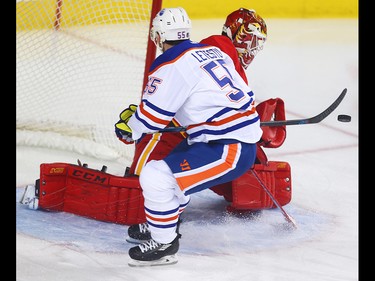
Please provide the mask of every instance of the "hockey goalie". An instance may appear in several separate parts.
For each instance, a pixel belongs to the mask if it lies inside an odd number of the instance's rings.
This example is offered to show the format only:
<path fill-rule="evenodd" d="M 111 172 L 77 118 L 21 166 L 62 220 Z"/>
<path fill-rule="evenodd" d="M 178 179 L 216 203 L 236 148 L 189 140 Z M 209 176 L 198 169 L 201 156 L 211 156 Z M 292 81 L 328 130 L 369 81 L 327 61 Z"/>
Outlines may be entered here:
<path fill-rule="evenodd" d="M 100 170 L 91 169 L 85 164 L 75 164 L 59 163 L 41 163 L 40 168 L 40 178 L 36 180 L 35 185 L 27 185 L 20 203 L 29 205 L 29 208 L 55 212 L 67 212 L 97 220 L 127 225 L 144 223 L 146 221 L 144 209 L 142 192 L 137 175 L 134 171 L 136 165 L 132 165 L 124 176 L 112 175 L 106 172 L 106 165 Z M 277 161 L 269 161 L 263 149 L 280 147 L 285 140 L 286 136 L 285 125 L 275 127 L 262 127 L 263 135 L 257 146 L 257 155 L 256 164 L 242 176 L 231 182 L 212 187 L 211 190 L 228 201 L 227 212 L 251 212 L 266 209 L 276 208 L 275 199 L 282 207 L 291 201 L 292 192 L 291 169 L 287 162 Z M 280 98 L 266 100 L 259 104 L 257 108 L 262 121 L 279 120 L 285 120 L 284 103 Z M 164 133 L 162 139 L 169 143 L 180 139 L 175 135 L 180 133 Z M 163 157 L 169 150 L 164 148 L 154 153 L 153 159 Z M 138 149 L 136 144 L 135 160 L 141 156 L 137 154 Z M 264 187 L 272 194 L 273 198 L 270 197 Z M 254 171 L 259 177 L 253 176 Z"/>

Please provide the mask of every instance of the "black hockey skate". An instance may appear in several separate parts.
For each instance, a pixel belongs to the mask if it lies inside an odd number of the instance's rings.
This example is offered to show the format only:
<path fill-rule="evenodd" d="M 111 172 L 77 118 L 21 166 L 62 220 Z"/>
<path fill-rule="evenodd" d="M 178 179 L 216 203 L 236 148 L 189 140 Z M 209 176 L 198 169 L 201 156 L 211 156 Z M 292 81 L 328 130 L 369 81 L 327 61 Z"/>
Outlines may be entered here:
<path fill-rule="evenodd" d="M 143 224 L 138 224 L 129 226 L 128 231 L 128 237 L 126 237 L 126 241 L 130 243 L 135 243 L 137 244 L 145 242 L 151 239 L 151 233 L 149 230 L 148 224 L 146 223 L 141 223 Z"/>
<path fill-rule="evenodd" d="M 178 252 L 179 248 L 179 240 L 181 236 L 180 234 L 177 234 L 176 238 L 171 242 L 167 244 L 158 243 L 152 239 L 149 240 L 129 249 L 129 255 L 131 259 L 128 264 L 130 266 L 135 267 L 154 266 L 174 264 L 178 262 L 176 253 Z"/>
<path fill-rule="evenodd" d="M 126 241 L 130 243 L 140 244 L 149 240 L 152 239 L 150 230 L 149 229 L 147 222 L 146 223 L 138 224 L 129 226 L 128 231 L 128 236 L 126 237 Z M 177 227 L 176 232 L 179 233 L 179 227 L 181 222 L 181 218 L 180 217 L 177 223 Z"/>

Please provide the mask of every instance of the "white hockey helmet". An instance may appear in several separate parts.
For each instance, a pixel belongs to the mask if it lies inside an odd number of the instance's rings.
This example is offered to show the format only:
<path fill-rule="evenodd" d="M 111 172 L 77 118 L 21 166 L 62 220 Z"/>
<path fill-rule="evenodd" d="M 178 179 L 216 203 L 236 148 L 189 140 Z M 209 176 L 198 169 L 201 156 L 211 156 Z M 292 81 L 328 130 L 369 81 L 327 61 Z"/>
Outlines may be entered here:
<path fill-rule="evenodd" d="M 190 33 L 192 26 L 191 21 L 188 16 L 185 10 L 180 7 L 175 8 L 165 8 L 158 12 L 152 22 L 152 27 L 150 31 L 150 36 L 152 41 L 160 48 L 162 47 L 162 43 L 166 41 L 177 41 L 190 39 Z M 161 43 L 160 41 L 159 47 L 155 40 L 157 36 L 159 33 Z"/>

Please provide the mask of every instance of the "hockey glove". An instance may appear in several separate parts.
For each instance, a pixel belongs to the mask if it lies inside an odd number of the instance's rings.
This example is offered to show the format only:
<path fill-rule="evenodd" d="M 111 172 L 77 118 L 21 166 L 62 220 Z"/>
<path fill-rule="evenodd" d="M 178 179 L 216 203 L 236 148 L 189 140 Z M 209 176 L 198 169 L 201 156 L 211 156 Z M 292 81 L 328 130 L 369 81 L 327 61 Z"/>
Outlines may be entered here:
<path fill-rule="evenodd" d="M 132 138 L 132 131 L 130 127 L 124 121 L 120 120 L 115 125 L 115 132 L 117 136 L 120 140 L 126 144 L 130 144 L 134 143 L 134 140 Z"/>
<path fill-rule="evenodd" d="M 120 140 L 126 144 L 130 144 L 135 142 L 132 138 L 132 133 L 131 129 L 127 124 L 130 118 L 135 112 L 137 108 L 137 105 L 131 104 L 128 108 L 124 109 L 119 115 L 120 119 L 115 125 L 115 132 L 117 136 Z"/>
<path fill-rule="evenodd" d="M 137 105 L 131 104 L 130 104 L 128 108 L 124 109 L 120 114 L 120 120 L 125 122 L 126 124 L 130 118 L 135 112 L 137 108 Z"/>

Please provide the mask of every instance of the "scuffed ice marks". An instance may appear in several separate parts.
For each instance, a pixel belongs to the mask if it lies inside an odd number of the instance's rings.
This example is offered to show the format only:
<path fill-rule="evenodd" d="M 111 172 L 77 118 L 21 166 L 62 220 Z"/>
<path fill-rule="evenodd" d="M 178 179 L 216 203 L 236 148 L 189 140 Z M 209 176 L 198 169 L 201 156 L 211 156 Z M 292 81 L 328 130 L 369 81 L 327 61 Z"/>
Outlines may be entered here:
<path fill-rule="evenodd" d="M 232 255 L 238 253 L 249 253 L 276 248 L 291 247 L 320 236 L 323 233 L 329 230 L 334 220 L 327 215 L 298 207 L 291 203 L 283 208 L 296 219 L 298 228 L 293 230 L 288 228 L 283 216 L 277 209 L 265 210 L 251 213 L 235 214 L 228 213 L 224 207 L 228 204 L 223 199 L 212 192 L 208 190 L 192 197 L 191 202 L 182 217 L 182 222 L 180 227 L 181 239 L 179 254 L 212 256 L 219 255 Z M 61 212 L 56 213 L 30 209 L 26 206 L 18 203 L 24 189 L 16 188 L 16 205 L 17 217 L 16 226 L 17 232 L 37 238 L 45 240 L 77 250 L 110 253 L 122 253 L 126 254 L 132 245 L 126 242 L 127 226 L 92 220 L 72 214 Z"/>

